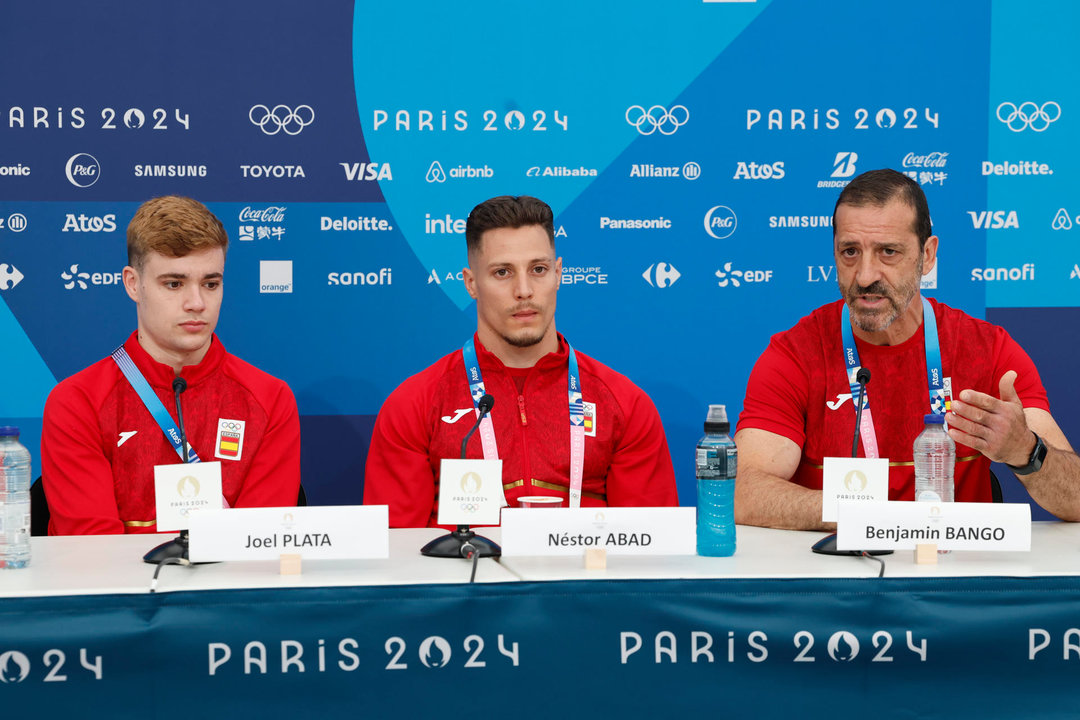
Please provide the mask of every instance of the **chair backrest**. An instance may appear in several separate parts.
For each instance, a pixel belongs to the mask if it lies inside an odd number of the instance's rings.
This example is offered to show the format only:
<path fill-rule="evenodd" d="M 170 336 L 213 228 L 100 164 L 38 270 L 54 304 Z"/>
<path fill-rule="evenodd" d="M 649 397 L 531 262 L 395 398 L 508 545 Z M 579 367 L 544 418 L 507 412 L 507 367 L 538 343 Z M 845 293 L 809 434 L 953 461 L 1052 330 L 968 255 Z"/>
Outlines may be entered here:
<path fill-rule="evenodd" d="M 41 477 L 39 476 L 32 484 L 30 488 L 31 510 L 31 536 L 47 536 L 50 513 Z"/>
<path fill-rule="evenodd" d="M 308 505 L 307 497 L 302 483 L 299 487 L 299 491 L 298 495 L 297 504 L 298 507 L 304 507 Z"/>
<path fill-rule="evenodd" d="M 1002 489 L 999 481 L 992 469 L 989 471 L 992 497 L 992 502 L 997 503 L 1002 503 L 1003 501 Z"/>

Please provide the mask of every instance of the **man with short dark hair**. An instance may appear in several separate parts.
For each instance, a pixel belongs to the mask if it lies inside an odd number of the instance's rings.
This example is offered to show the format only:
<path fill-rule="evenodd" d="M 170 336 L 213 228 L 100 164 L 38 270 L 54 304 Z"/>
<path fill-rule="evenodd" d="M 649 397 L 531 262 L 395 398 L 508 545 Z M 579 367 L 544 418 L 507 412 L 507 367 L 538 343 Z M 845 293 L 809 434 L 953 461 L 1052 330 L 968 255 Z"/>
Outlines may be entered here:
<path fill-rule="evenodd" d="M 377 418 L 367 460 L 364 495 L 365 504 L 389 504 L 392 527 L 418 527 L 436 525 L 440 459 L 459 457 L 461 441 L 476 420 L 476 403 L 485 391 L 495 398 L 494 410 L 468 444 L 468 457 L 502 458 L 504 490 L 509 503 L 522 496 L 545 495 L 566 498 L 571 506 L 665 506 L 677 504 L 676 484 L 663 427 L 652 400 L 630 380 L 571 347 L 555 328 L 554 315 L 563 262 L 555 254 L 552 210 L 537 198 L 500 196 L 479 204 L 470 214 L 465 228 L 469 266 L 462 271 L 465 288 L 477 303 L 477 332 L 462 347 L 401 384 L 385 402 Z M 571 440 L 576 433 L 583 436 L 580 456 Z"/>
<path fill-rule="evenodd" d="M 51 513 L 49 533 L 58 535 L 156 532 L 154 465 L 181 463 L 183 452 L 177 427 L 174 381 L 181 377 L 183 418 L 189 446 L 200 460 L 221 460 L 223 498 L 232 507 L 281 506 L 296 504 L 299 486 L 299 419 L 295 400 L 287 384 L 228 354 L 214 333 L 222 301 L 224 265 L 228 239 L 222 224 L 201 202 L 170 195 L 145 202 L 127 227 L 128 265 L 123 272 L 124 288 L 137 307 L 138 329 L 110 356 L 60 383 L 51 392 L 44 409 L 42 443 L 43 482 Z"/>
<path fill-rule="evenodd" d="M 824 456 L 849 456 L 855 428 L 856 375 L 862 366 L 872 371 L 873 382 L 867 386 L 860 437 L 863 456 L 889 458 L 889 500 L 914 499 L 913 443 L 928 413 L 943 414 L 956 445 L 955 494 L 956 501 L 990 501 L 990 461 L 1008 463 L 1039 504 L 1063 519 L 1080 520 L 1080 461 L 1050 413 L 1047 398 L 1032 360 L 1003 329 L 920 295 L 920 277 L 934 267 L 939 239 L 933 235 L 925 196 L 917 183 L 894 170 L 875 170 L 856 177 L 840 194 L 833 215 L 834 254 L 841 299 L 817 309 L 791 329 L 774 336 L 752 372 L 735 438 L 739 452 L 735 510 L 738 523 L 793 529 L 832 529 L 833 523 L 822 523 L 822 465 Z"/>

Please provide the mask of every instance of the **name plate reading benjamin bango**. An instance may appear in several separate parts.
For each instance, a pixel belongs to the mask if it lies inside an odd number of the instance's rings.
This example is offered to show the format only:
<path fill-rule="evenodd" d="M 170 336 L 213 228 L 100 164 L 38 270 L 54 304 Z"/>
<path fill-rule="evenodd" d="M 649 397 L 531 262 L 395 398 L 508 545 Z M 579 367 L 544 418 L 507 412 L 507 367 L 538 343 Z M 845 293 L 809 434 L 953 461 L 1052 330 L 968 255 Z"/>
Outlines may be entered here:
<path fill-rule="evenodd" d="M 921 544 L 933 544 L 942 550 L 1029 551 L 1031 542 L 1031 523 L 1030 506 L 1025 503 L 1007 504 L 949 502 L 939 503 L 903 501 L 873 502 L 859 502 L 845 501 L 838 505 L 837 550 L 899 550 L 912 549 Z"/>
<path fill-rule="evenodd" d="M 328 506 L 228 509 L 213 513 L 191 514 L 189 559 L 194 562 L 205 562 L 239 560 L 277 560 L 283 554 L 299 554 L 305 559 L 338 559 L 387 558 L 389 553 L 388 506 Z"/>
<path fill-rule="evenodd" d="M 564 509 L 503 509 L 501 539 L 503 556 L 582 555 L 587 548 L 604 548 L 610 555 L 691 555 L 696 553 L 696 509 L 691 507 L 629 508 L 596 507 Z"/>

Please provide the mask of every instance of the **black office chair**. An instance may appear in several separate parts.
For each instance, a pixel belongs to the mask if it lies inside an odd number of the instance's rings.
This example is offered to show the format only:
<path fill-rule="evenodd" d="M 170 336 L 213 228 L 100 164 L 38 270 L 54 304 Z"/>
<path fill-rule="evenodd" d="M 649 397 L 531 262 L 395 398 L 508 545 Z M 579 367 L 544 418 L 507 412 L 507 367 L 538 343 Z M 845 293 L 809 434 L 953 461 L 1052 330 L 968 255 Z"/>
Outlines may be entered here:
<path fill-rule="evenodd" d="M 1002 489 L 999 481 L 992 469 L 989 471 L 992 497 L 992 502 L 997 503 L 1003 503 L 1003 498 Z"/>
<path fill-rule="evenodd" d="M 41 477 L 39 476 L 32 484 L 30 488 L 31 512 L 31 536 L 47 536 L 50 513 Z"/>

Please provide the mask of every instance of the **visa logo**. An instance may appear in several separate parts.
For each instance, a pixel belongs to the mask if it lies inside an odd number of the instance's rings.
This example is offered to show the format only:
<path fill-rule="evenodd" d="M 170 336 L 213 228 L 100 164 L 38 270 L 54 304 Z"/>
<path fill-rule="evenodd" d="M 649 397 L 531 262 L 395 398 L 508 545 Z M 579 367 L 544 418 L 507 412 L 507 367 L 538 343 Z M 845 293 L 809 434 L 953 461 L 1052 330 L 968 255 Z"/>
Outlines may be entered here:
<path fill-rule="evenodd" d="M 1019 228 L 1018 217 L 1016 211 L 968 211 L 975 229 L 988 229 Z"/>

